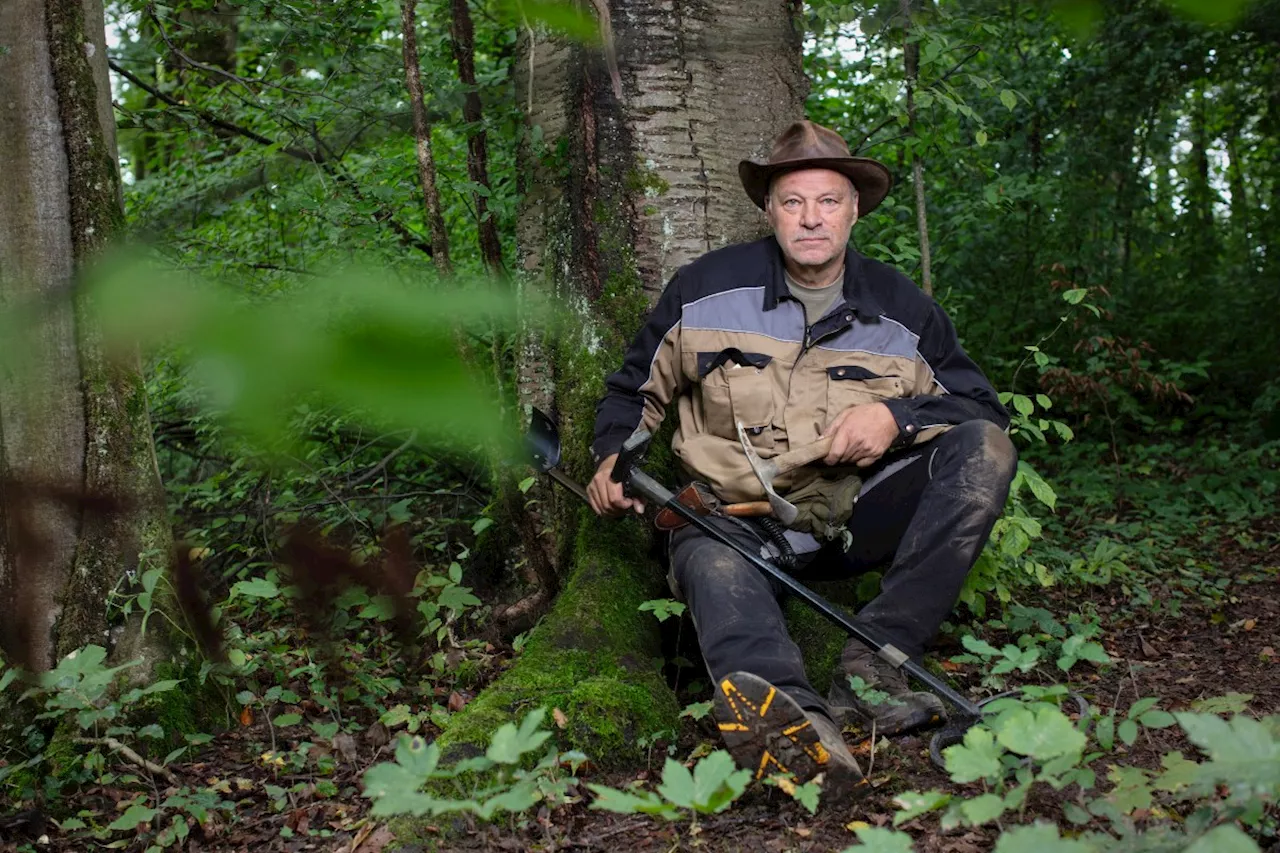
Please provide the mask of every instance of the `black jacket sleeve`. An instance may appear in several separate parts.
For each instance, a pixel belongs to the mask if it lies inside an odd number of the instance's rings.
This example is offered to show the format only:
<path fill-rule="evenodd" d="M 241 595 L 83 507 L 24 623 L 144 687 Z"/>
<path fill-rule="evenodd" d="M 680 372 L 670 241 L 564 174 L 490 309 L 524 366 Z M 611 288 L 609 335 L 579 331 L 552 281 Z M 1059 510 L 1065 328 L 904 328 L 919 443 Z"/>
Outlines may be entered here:
<path fill-rule="evenodd" d="M 679 357 L 679 339 L 682 314 L 681 272 L 677 272 L 670 281 L 625 355 L 622 366 L 605 379 L 606 393 L 597 405 L 592 452 L 596 463 L 617 452 L 636 429 L 642 425 L 654 432 L 664 418 L 666 407 L 685 387 Z"/>
<path fill-rule="evenodd" d="M 933 302 L 920 330 L 919 354 L 933 371 L 935 381 L 942 393 L 885 401 L 898 424 L 900 432 L 897 446 L 908 446 L 920 432 L 932 426 L 958 424 L 972 420 L 989 420 L 1003 429 L 1008 427 L 1010 419 L 996 392 L 982 372 L 960 345 L 954 326 L 945 311 Z"/>

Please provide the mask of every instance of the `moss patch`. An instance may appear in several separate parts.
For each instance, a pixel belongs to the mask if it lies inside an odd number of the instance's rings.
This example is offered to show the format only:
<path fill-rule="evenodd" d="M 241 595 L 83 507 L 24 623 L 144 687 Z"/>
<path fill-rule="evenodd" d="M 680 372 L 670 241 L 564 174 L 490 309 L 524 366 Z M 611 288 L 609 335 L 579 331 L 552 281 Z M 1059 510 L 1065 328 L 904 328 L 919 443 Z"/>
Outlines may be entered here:
<path fill-rule="evenodd" d="M 447 757 L 459 758 L 483 750 L 497 727 L 519 718 L 535 707 L 560 708 L 568 723 L 554 734 L 561 749 L 580 749 L 600 765 L 620 764 L 639 755 L 636 738 L 673 726 L 679 710 L 674 696 L 661 677 L 658 625 L 649 615 L 638 610 L 640 602 L 661 595 L 661 577 L 650 561 L 633 559 L 647 550 L 643 530 L 635 524 L 604 525 L 584 518 L 574 547 L 576 568 L 552 611 L 532 633 L 521 659 L 452 720 L 438 742 Z"/>

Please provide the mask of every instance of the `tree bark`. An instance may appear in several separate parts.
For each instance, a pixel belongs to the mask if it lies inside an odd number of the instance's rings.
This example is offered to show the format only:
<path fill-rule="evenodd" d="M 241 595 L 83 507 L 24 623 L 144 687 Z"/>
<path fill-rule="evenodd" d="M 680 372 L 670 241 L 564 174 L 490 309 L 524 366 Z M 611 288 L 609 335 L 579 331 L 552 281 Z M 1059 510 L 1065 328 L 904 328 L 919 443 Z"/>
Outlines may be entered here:
<path fill-rule="evenodd" d="M 911 40 L 911 0 L 900 0 L 900 8 L 904 21 L 904 58 L 906 81 L 906 100 L 908 119 L 908 134 L 912 139 L 912 176 L 920 249 L 921 271 L 921 286 L 926 294 L 932 295 L 933 289 L 931 267 L 931 255 L 927 217 L 926 198 L 923 177 L 923 159 L 919 153 L 919 139 L 916 132 L 916 108 L 914 97 L 918 74 L 919 44 Z"/>
<path fill-rule="evenodd" d="M 451 0 L 452 22 L 452 47 L 460 80 L 465 88 L 463 114 L 466 125 L 468 151 L 467 164 L 469 179 L 479 187 L 489 189 L 487 139 L 483 124 L 482 106 L 477 88 L 474 61 L 474 28 L 467 0 Z M 478 237 L 481 255 L 487 269 L 495 275 L 503 271 L 502 250 L 495 222 L 489 213 L 486 195 L 478 191 L 473 194 L 476 213 Z"/>
<path fill-rule="evenodd" d="M 743 192 L 736 173 L 739 159 L 767 156 L 773 137 L 802 115 L 807 85 L 800 68 L 800 23 L 789 0 L 702 3 L 614 0 L 607 8 L 622 96 L 617 98 L 610 62 L 595 48 L 575 45 L 526 25 L 518 41 L 517 86 L 532 133 L 523 158 L 523 201 L 517 227 L 518 289 L 559 305 L 565 315 L 550 331 L 527 327 L 517 350 L 519 401 L 558 415 L 566 467 L 581 482 L 595 471 L 589 452 L 595 404 L 603 392 L 603 377 L 618 366 L 625 348 L 675 270 L 711 249 L 766 233 L 766 219 Z M 514 667 L 458 715 L 441 740 L 446 748 L 481 745 L 491 728 L 525 703 L 559 707 L 569 719 L 560 739 L 605 762 L 623 760 L 636 752 L 635 738 L 674 724 L 676 705 L 654 662 L 661 657 L 657 621 L 636 609 L 645 599 L 668 596 L 660 569 L 650 558 L 651 530 L 644 521 L 598 521 L 573 498 L 539 483 L 528 495 L 540 515 L 548 549 L 564 577 L 563 590 Z M 659 471 L 668 454 L 662 439 L 655 441 L 652 469 Z"/>
<path fill-rule="evenodd" d="M 0 30 L 9 35 L 10 53 L 0 59 L 9 104 L 0 114 L 0 150 L 6 151 L 6 180 L 0 183 L 0 306 L 10 318 L 22 312 L 21 341 L 6 340 L 5 369 L 0 377 L 0 478 L 8 487 L 43 491 L 43 496 L 17 503 L 7 500 L 0 538 L 0 618 L 5 624 L 6 654 L 37 670 L 51 667 L 61 655 L 90 642 L 102 643 L 107 630 L 106 598 L 124 575 L 168 560 L 172 547 L 152 442 L 143 384 L 136 357 L 107 354 L 93 324 L 91 304 L 75 293 L 75 277 L 121 228 L 122 214 L 101 0 L 13 0 L 0 6 Z M 108 496 L 130 511 L 103 512 L 73 496 Z"/>
<path fill-rule="evenodd" d="M 451 274 L 448 245 L 448 237 L 441 210 L 431 138 L 431 128 L 427 115 L 421 79 L 419 56 L 416 37 L 416 0 L 402 0 L 401 9 L 403 61 L 411 106 L 419 177 L 424 196 L 425 218 L 429 229 L 433 263 L 443 277 Z"/>

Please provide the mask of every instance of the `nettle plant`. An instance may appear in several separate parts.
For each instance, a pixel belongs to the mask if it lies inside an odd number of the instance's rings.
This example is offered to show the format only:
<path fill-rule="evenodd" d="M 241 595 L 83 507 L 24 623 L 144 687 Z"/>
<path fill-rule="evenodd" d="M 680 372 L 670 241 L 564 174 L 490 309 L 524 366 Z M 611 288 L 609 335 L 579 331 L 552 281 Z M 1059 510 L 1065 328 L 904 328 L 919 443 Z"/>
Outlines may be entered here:
<path fill-rule="evenodd" d="M 967 732 L 963 742 L 943 750 L 947 773 L 956 784 L 981 786 L 981 794 L 963 795 L 935 790 L 905 793 L 895 800 L 901 809 L 895 817 L 895 827 L 929 812 L 939 812 L 942 829 L 997 824 L 1022 817 L 1029 796 L 1038 786 L 1054 791 L 1066 822 L 1090 829 L 1065 842 L 1052 826 L 1022 827 L 1003 834 L 995 849 L 999 853 L 1158 851 L 1256 853 L 1260 847 L 1240 826 L 1259 836 L 1275 836 L 1280 785 L 1280 715 L 1259 720 L 1240 715 L 1229 719 L 1206 713 L 1169 713 L 1155 707 L 1158 700 L 1150 697 L 1135 702 L 1118 722 L 1117 711 L 1073 720 L 1051 700 L 1066 694 L 1059 686 L 992 703 L 992 716 Z M 1131 745 L 1144 730 L 1176 725 L 1208 759 L 1196 762 L 1175 751 L 1164 755 L 1159 771 L 1106 762 L 1107 791 L 1100 792 L 1095 764 L 1114 756 L 1118 741 Z M 877 835 L 877 844 L 852 849 L 911 850 L 910 837 L 901 832 Z M 1161 818 L 1160 824 L 1143 825 L 1144 819 Z"/>

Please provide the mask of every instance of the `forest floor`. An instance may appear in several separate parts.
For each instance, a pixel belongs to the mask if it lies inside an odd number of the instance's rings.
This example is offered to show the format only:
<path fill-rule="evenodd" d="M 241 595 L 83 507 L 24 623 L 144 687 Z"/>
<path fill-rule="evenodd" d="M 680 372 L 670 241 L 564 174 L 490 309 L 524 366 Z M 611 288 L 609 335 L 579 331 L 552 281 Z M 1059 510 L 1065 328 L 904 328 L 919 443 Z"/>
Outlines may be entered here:
<path fill-rule="evenodd" d="M 906 791 L 940 790 L 970 795 L 981 793 L 981 785 L 956 785 L 928 759 L 928 735 L 871 741 L 846 733 L 873 786 L 865 797 L 847 804 L 823 804 L 815 816 L 777 789 L 755 785 L 722 814 L 675 822 L 644 815 L 618 815 L 589 808 L 590 794 L 578 787 L 578 802 L 518 818 L 501 818 L 487 826 L 465 818 L 442 819 L 413 838 L 396 839 L 396 828 L 368 817 L 369 801 L 360 796 L 360 774 L 371 765 L 391 758 L 395 738 L 371 716 L 365 731 L 310 745 L 268 730 L 264 720 L 245 718 L 242 726 L 217 734 L 193 761 L 173 764 L 174 780 L 152 779 L 157 801 L 181 787 L 217 791 L 223 801 L 186 840 L 170 848 L 194 851 L 308 851 L 378 853 L 384 849 L 463 851 L 839 851 L 856 843 L 855 830 L 866 825 L 892 827 L 896 797 Z M 1068 683 L 1102 711 L 1123 710 L 1140 697 L 1158 697 L 1163 710 L 1186 710 L 1199 700 L 1234 693 L 1253 716 L 1280 713 L 1280 594 L 1280 514 L 1272 511 L 1220 529 L 1204 529 L 1180 539 L 1167 575 L 1112 579 L 1108 584 L 1057 586 L 1020 595 L 1021 604 L 1043 607 L 1059 617 L 1084 611 L 1096 615 L 1110 666 L 1077 665 Z M 57 822 L 33 810 L 15 813 L 0 806 L 0 851 L 106 849 L 60 829 Z M 905 822 L 921 853 L 975 853 L 991 849 L 997 832 L 993 828 L 942 830 L 935 814 Z M 1131 747 L 1119 746 L 1124 764 L 1155 769 L 1169 750 L 1194 751 L 1177 728 L 1145 729 Z M 137 786 L 101 785 L 82 789 L 74 805 L 81 815 L 108 818 L 138 798 Z M 658 747 L 647 765 L 609 774 L 586 766 L 580 780 L 620 788 L 638 779 L 652 783 L 660 772 L 667 750 Z M 279 737 L 281 753 L 301 749 L 312 760 L 329 756 L 333 770 L 322 779 L 308 765 L 291 770 L 264 759 L 264 746 Z M 979 665 L 946 663 L 945 668 L 959 688 L 978 698 L 994 692 Z M 1016 822 L 1063 822 L 1060 796 L 1033 795 Z M 680 758 L 714 737 L 705 725 L 687 725 L 672 753 Z M 1009 677 L 1008 688 L 1053 677 L 1039 670 Z M 939 661 L 964 651 L 951 636 L 934 655 Z M 997 646 L 1013 638 L 988 625 L 982 636 Z M 113 849 L 147 850 L 155 835 L 145 843 L 115 842 Z M 466 703 L 472 692 L 440 697 L 451 705 Z M 1109 756 L 1097 765 L 1099 780 L 1106 777 Z M 1137 812 L 1139 824 L 1151 814 Z"/>

